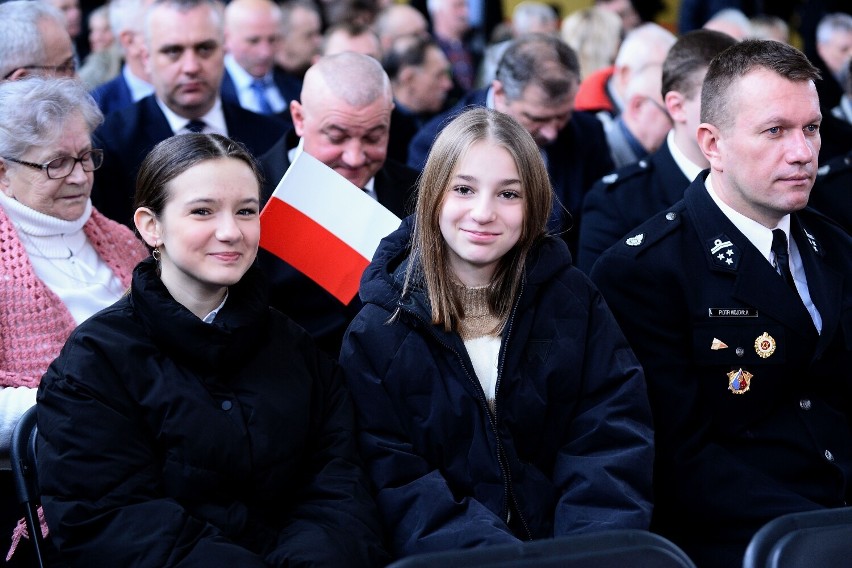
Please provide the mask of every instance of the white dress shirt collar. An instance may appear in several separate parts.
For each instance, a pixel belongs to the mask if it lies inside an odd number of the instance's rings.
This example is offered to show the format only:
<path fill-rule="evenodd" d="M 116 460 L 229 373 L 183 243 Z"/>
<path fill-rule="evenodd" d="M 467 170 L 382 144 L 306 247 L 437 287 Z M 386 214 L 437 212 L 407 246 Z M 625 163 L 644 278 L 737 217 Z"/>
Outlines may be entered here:
<path fill-rule="evenodd" d="M 723 213 L 735 226 L 758 250 L 769 263 L 774 266 L 774 260 L 771 256 L 771 249 L 773 237 L 772 230 L 778 228 L 782 229 L 787 237 L 790 267 L 796 289 L 812 320 L 818 333 L 822 330 L 822 321 L 821 316 L 810 295 L 802 258 L 795 239 L 791 238 L 791 218 L 789 214 L 785 215 L 776 226 L 770 229 L 736 211 L 721 200 L 714 190 L 712 184 L 712 173 L 705 179 L 705 186 L 710 196 Z"/>
<path fill-rule="evenodd" d="M 208 112 L 198 119 L 205 122 L 206 126 L 204 132 L 207 133 L 217 133 L 228 137 L 227 125 L 226 125 L 220 97 L 217 95 L 214 105 Z M 173 133 L 178 134 L 182 134 L 187 133 L 186 127 L 190 120 L 175 113 L 157 97 L 155 97 L 156 102 L 164 114 L 168 122 Z"/>
<path fill-rule="evenodd" d="M 666 142 L 673 159 L 682 172 L 691 183 L 703 169 L 690 160 L 681 150 L 676 143 L 674 136 L 674 131 L 672 128 L 667 135 Z"/>
<path fill-rule="evenodd" d="M 154 94 L 154 87 L 146 81 L 138 77 L 130 70 L 129 66 L 125 64 L 122 69 L 122 75 L 130 91 L 133 101 L 137 102 L 143 98 L 148 96 Z"/>
<path fill-rule="evenodd" d="M 231 54 L 226 54 L 224 61 L 226 69 L 232 79 L 239 102 L 241 107 L 260 114 L 261 110 L 251 84 L 256 78 L 241 67 Z M 288 103 L 278 89 L 274 81 L 271 71 L 262 78 L 264 85 L 264 93 L 270 106 L 275 113 L 282 113 L 286 108 Z"/>

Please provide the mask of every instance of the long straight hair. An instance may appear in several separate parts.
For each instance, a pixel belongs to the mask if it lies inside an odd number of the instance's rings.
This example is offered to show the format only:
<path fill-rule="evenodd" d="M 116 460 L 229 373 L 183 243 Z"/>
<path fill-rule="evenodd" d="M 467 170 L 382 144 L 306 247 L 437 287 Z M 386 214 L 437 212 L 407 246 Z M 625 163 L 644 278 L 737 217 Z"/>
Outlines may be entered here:
<path fill-rule="evenodd" d="M 488 297 L 489 308 L 500 320 L 499 329 L 507 319 L 522 282 L 527 254 L 535 242 L 547 233 L 547 222 L 552 206 L 552 188 L 537 145 L 527 131 L 508 115 L 487 108 L 473 108 L 462 113 L 446 126 L 434 142 L 419 181 L 411 255 L 406 273 L 403 296 L 416 287 L 425 287 L 431 307 L 432 324 L 441 325 L 447 331 L 457 330 L 459 321 L 464 318 L 464 310 L 453 283 L 455 279 L 449 263 L 447 245 L 440 230 L 439 221 L 441 211 L 460 161 L 475 142 L 486 141 L 503 148 L 512 156 L 519 174 L 525 205 L 521 235 L 517 243 L 499 261 L 491 282 Z"/>

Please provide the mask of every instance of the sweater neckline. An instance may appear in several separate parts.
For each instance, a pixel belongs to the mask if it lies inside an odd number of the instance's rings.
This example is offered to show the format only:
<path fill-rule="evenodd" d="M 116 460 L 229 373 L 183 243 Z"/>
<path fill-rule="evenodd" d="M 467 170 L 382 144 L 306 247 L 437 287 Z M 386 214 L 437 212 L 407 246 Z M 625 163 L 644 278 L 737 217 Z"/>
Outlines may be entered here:
<path fill-rule="evenodd" d="M 78 218 L 70 221 L 44 214 L 29 207 L 15 199 L 0 192 L 0 203 L 17 230 L 29 236 L 39 237 L 69 235 L 75 233 L 82 232 L 83 227 L 91 216 L 92 210 L 91 199 L 87 200 L 83 214 Z"/>

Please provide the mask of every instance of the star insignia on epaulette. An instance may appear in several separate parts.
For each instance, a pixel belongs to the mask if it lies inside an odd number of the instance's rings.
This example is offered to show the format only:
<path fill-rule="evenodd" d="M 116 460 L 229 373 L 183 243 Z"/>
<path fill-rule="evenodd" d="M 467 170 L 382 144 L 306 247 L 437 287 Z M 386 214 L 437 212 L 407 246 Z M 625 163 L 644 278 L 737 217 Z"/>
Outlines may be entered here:
<path fill-rule="evenodd" d="M 619 176 L 618 173 L 612 173 L 602 177 L 601 180 L 604 184 L 611 184 L 618 180 Z"/>
<path fill-rule="evenodd" d="M 818 176 L 822 176 L 828 174 L 831 170 L 831 166 L 829 165 L 825 165 L 818 168 L 817 173 Z"/>
<path fill-rule="evenodd" d="M 644 239 L 644 232 L 639 234 L 635 235 L 626 239 L 625 242 L 626 245 L 635 247 L 641 245 Z"/>
<path fill-rule="evenodd" d="M 740 250 L 730 241 L 726 235 L 721 234 L 707 241 L 707 246 L 710 257 L 714 265 L 718 267 L 733 271 L 737 269 L 740 257 Z"/>

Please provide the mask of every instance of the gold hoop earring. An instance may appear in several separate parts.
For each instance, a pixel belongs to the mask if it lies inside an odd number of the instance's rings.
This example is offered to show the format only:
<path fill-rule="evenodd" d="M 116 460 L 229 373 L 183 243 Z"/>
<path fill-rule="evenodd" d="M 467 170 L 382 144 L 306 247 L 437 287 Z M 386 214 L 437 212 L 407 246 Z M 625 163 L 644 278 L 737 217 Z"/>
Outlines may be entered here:
<path fill-rule="evenodd" d="M 155 261 L 159 261 L 161 256 L 161 254 L 160 250 L 158 246 L 155 246 L 152 251 L 152 257 L 153 257 Z"/>

